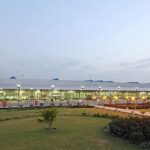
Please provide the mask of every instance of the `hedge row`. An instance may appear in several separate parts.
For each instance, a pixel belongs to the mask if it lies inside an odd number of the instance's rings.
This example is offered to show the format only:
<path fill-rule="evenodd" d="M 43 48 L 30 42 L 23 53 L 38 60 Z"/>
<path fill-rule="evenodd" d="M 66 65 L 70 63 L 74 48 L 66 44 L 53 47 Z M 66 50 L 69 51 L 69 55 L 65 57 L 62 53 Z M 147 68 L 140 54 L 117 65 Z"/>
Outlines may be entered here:
<path fill-rule="evenodd" d="M 142 145 L 140 146 L 147 145 L 145 146 L 149 145 L 150 146 L 150 119 L 148 118 L 131 118 L 121 119 L 117 118 L 119 119 L 114 120 L 113 119 L 111 123 L 109 123 L 109 132 L 113 135 L 126 139 L 135 144 Z M 150 149 L 150 147 L 148 148 Z M 149 144 L 146 144 L 147 143 Z"/>

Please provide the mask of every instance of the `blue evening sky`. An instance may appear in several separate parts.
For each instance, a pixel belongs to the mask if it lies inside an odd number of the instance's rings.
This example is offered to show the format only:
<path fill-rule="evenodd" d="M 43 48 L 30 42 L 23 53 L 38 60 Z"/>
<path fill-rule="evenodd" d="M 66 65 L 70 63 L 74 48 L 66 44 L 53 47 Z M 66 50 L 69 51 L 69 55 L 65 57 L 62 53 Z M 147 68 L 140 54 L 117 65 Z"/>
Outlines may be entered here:
<path fill-rule="evenodd" d="M 23 73 L 25 78 L 53 78 L 57 77 L 61 79 L 83 80 L 90 79 L 99 80 L 130 81 L 150 82 L 150 0 L 0 0 L 0 77 L 8 77 L 13 76 L 20 77 Z"/>

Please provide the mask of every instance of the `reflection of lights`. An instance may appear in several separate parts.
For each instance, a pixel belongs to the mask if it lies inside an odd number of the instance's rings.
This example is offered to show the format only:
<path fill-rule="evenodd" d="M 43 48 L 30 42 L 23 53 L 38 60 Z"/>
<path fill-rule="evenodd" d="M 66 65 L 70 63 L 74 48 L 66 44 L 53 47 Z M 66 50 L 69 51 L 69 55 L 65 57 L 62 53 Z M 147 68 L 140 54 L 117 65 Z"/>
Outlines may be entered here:
<path fill-rule="evenodd" d="M 127 96 L 124 98 L 129 99 L 129 97 Z"/>
<path fill-rule="evenodd" d="M 134 95 L 132 98 L 131 96 L 131 100 L 135 100 L 135 99 Z"/>
<path fill-rule="evenodd" d="M 142 99 L 145 100 L 147 98 L 144 96 L 142 96 Z"/>

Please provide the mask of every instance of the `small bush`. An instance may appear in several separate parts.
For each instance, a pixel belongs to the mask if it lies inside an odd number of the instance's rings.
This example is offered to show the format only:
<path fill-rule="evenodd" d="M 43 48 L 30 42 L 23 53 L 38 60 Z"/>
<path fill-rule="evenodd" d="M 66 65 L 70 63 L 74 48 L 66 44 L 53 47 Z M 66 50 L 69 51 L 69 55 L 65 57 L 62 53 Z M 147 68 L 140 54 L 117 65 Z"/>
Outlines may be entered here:
<path fill-rule="evenodd" d="M 94 117 L 100 117 L 100 114 L 96 113 L 98 114 L 93 114 Z"/>
<path fill-rule="evenodd" d="M 129 118 L 123 119 L 117 118 L 119 119 L 114 120 L 110 123 L 109 124 L 109 128 L 112 135 L 115 135 L 128 140 L 133 143 L 136 144 L 140 145 L 142 143 L 148 141 L 150 141 L 150 119 L 148 118 Z"/>
<path fill-rule="evenodd" d="M 105 114 L 101 114 L 98 113 L 93 115 L 95 117 L 107 118 L 112 119 L 116 119 L 120 117 L 118 116 L 111 115 Z"/>
<path fill-rule="evenodd" d="M 143 133 L 141 132 L 134 132 L 130 133 L 129 139 L 131 142 L 136 144 L 141 143 L 145 141 L 145 137 Z"/>
<path fill-rule="evenodd" d="M 146 150 L 150 150 L 150 141 L 145 141 L 147 142 L 142 142 L 140 145 L 140 147 Z"/>
<path fill-rule="evenodd" d="M 150 127 L 146 127 L 144 130 L 144 134 L 146 138 L 146 140 L 150 140 Z"/>
<path fill-rule="evenodd" d="M 82 113 L 82 116 L 89 116 L 89 113 Z"/>
<path fill-rule="evenodd" d="M 105 133 L 107 134 L 111 134 L 109 124 L 104 130 Z"/>

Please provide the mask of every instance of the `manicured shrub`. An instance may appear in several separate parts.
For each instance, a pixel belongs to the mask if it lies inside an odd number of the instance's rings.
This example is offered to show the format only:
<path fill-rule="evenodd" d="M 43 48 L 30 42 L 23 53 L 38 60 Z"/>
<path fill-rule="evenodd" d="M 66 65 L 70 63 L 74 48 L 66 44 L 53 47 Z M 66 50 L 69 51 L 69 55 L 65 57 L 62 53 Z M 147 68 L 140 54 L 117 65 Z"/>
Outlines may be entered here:
<path fill-rule="evenodd" d="M 100 117 L 100 114 L 96 113 L 98 114 L 93 114 L 94 117 Z"/>
<path fill-rule="evenodd" d="M 145 137 L 143 133 L 141 132 L 131 132 L 129 138 L 129 139 L 131 142 L 136 144 L 141 143 L 145 141 Z"/>
<path fill-rule="evenodd" d="M 142 142 L 140 145 L 140 147 L 144 149 L 145 150 L 150 150 L 150 141 L 145 141 L 147 142 Z"/>
<path fill-rule="evenodd" d="M 114 135 L 122 137 L 124 133 L 124 129 L 123 131 L 118 121 L 115 121 L 109 124 L 110 132 Z"/>
<path fill-rule="evenodd" d="M 51 126 L 57 115 L 57 110 L 53 108 L 54 109 L 48 109 L 41 111 L 41 115 L 42 119 L 40 118 L 37 120 L 40 122 L 44 122 L 48 123 L 48 129 L 51 130 L 55 129 L 56 128 L 51 128 Z"/>
<path fill-rule="evenodd" d="M 148 118 L 133 118 L 119 119 L 120 118 L 113 120 L 111 121 L 113 122 L 109 123 L 109 129 L 111 134 L 126 139 L 135 144 L 140 144 L 144 142 L 150 141 L 150 119 Z"/>
<path fill-rule="evenodd" d="M 104 130 L 105 133 L 107 134 L 111 134 L 109 124 Z"/>
<path fill-rule="evenodd" d="M 146 127 L 144 130 L 144 133 L 146 140 L 150 140 L 150 127 Z"/>
<path fill-rule="evenodd" d="M 82 113 L 82 116 L 89 116 L 91 114 L 87 113 Z"/>
<path fill-rule="evenodd" d="M 117 116 L 114 115 L 102 114 L 97 113 L 97 114 L 92 115 L 95 117 L 107 118 L 112 119 L 116 119 L 120 117 L 116 115 Z"/>

